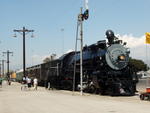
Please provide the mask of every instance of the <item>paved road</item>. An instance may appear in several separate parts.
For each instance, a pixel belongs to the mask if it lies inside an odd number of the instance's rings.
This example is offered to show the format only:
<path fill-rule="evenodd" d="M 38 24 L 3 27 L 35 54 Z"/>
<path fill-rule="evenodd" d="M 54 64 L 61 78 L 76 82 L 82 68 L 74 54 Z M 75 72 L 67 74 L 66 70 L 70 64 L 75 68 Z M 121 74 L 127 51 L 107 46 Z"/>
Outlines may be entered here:
<path fill-rule="evenodd" d="M 138 96 L 128 97 L 118 97 L 102 96 L 96 95 L 84 94 L 84 96 L 80 96 L 79 93 L 74 93 L 74 95 L 73 96 L 72 92 L 66 91 L 58 91 L 54 90 L 52 91 L 48 91 L 43 88 L 39 88 L 37 92 L 32 89 L 29 91 L 21 91 L 20 88 L 20 84 L 16 83 L 12 83 L 11 87 L 5 84 L 4 84 L 2 88 L 0 88 L 0 113 L 150 113 L 150 102 L 148 101 L 143 101 L 139 100 Z"/>

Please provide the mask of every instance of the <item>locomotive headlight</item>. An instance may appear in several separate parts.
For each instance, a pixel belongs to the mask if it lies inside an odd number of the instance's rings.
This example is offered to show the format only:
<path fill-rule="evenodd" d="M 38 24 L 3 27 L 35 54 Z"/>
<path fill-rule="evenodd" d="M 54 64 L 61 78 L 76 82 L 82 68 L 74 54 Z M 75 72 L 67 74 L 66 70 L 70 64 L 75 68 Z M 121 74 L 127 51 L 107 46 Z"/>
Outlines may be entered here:
<path fill-rule="evenodd" d="M 123 55 L 122 55 L 117 58 L 120 60 L 125 60 L 125 56 Z"/>

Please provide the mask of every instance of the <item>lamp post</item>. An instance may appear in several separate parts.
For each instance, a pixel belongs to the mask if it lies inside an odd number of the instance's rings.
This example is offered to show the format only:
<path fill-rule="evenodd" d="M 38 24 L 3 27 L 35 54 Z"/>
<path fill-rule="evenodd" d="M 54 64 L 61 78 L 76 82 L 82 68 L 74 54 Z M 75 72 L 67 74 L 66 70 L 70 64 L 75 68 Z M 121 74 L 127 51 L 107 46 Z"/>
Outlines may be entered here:
<path fill-rule="evenodd" d="M 64 53 L 64 28 L 61 28 L 62 36 L 62 56 Z"/>
<path fill-rule="evenodd" d="M 34 30 L 29 30 L 24 27 L 23 28 L 22 30 L 14 30 L 14 32 L 17 32 L 23 35 L 23 73 L 24 77 L 26 77 L 26 73 L 25 70 L 26 66 L 25 57 L 25 38 L 26 34 L 30 32 L 34 32 Z M 17 35 L 13 36 L 16 37 L 16 36 Z M 33 36 L 34 35 L 30 36 L 33 37 Z"/>

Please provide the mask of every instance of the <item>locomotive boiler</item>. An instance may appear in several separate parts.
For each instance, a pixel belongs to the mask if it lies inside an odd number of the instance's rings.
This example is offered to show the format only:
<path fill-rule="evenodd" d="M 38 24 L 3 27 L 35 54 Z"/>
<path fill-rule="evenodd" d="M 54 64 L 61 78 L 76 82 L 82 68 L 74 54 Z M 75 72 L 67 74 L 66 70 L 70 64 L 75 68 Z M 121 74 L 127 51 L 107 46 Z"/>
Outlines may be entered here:
<path fill-rule="evenodd" d="M 106 32 L 106 36 L 108 40 L 108 42 L 105 40 L 98 41 L 98 42 L 89 46 L 85 46 L 83 49 L 83 91 L 86 92 L 93 93 L 97 93 L 111 95 L 134 95 L 135 93 L 135 88 L 136 84 L 134 81 L 133 71 L 131 69 L 128 63 L 129 63 L 129 55 L 130 53 L 129 48 L 126 47 L 126 43 L 124 43 L 115 36 L 113 31 L 111 30 L 107 30 Z M 44 81 L 47 87 L 49 82 L 53 88 L 61 89 L 72 90 L 74 82 L 75 90 L 80 90 L 80 52 L 70 52 L 57 59 L 41 65 L 40 67 L 45 66 L 43 67 L 47 67 L 42 70 L 45 74 L 43 75 L 38 75 L 43 78 L 43 83 Z M 74 74 L 74 70 L 75 72 L 75 77 Z"/>

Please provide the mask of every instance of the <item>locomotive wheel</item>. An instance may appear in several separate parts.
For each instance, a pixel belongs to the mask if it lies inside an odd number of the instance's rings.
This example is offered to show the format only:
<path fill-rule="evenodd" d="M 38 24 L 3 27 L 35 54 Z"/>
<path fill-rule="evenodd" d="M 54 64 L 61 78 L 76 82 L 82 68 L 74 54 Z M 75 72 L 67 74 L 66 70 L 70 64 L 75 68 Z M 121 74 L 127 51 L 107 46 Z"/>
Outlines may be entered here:
<path fill-rule="evenodd" d="M 72 81 L 68 81 L 64 80 L 62 81 L 61 82 L 61 88 L 64 90 L 72 90 Z"/>
<path fill-rule="evenodd" d="M 96 93 L 96 87 L 93 85 L 91 85 L 89 89 L 89 93 L 94 93 L 92 94 Z"/>
<path fill-rule="evenodd" d="M 141 100 L 144 100 L 145 97 L 144 94 L 141 94 L 140 97 Z"/>
<path fill-rule="evenodd" d="M 130 96 L 134 96 L 135 95 L 135 91 L 132 85 L 131 87 L 130 85 L 129 90 L 130 95 L 129 93 Z"/>

